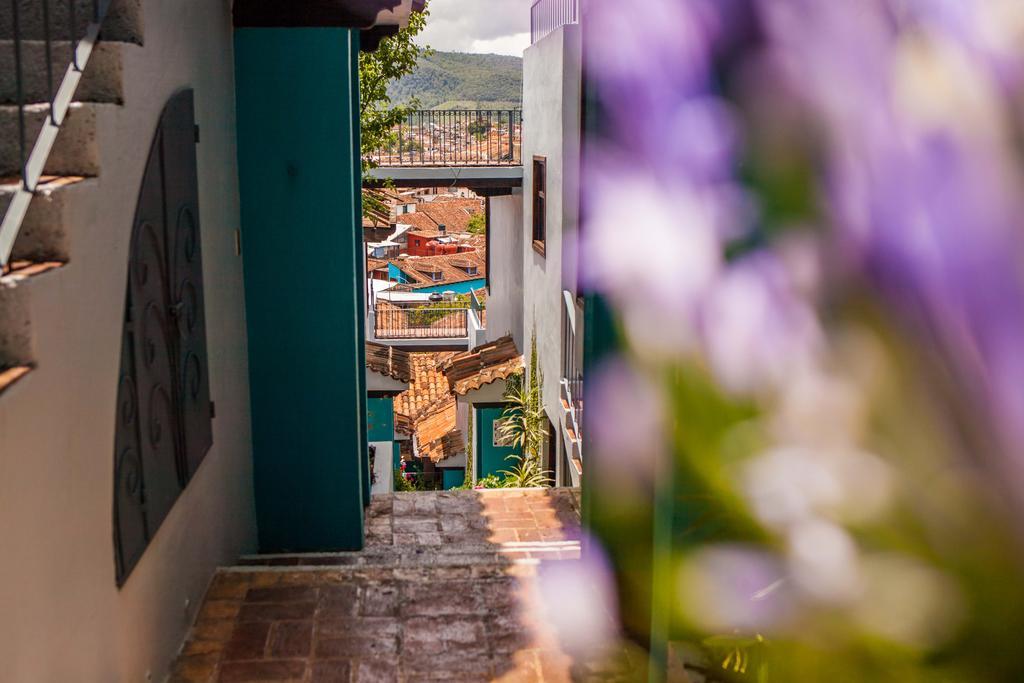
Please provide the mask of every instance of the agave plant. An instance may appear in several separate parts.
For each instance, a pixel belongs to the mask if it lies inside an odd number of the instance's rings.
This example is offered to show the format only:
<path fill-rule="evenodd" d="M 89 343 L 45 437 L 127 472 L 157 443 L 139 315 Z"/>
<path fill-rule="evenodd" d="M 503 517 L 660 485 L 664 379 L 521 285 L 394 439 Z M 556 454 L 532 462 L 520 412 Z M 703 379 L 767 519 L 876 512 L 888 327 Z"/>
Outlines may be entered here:
<path fill-rule="evenodd" d="M 541 465 L 541 448 L 548 435 L 547 420 L 542 403 L 543 379 L 539 367 L 536 349 L 536 332 L 531 337 L 531 352 L 528 374 L 518 374 L 508 379 L 504 396 L 507 406 L 502 415 L 502 422 L 498 429 L 499 436 L 506 443 L 519 449 L 521 453 L 510 455 L 507 459 L 517 462 L 510 470 L 502 471 L 507 486 L 524 488 L 550 485 L 550 478 Z"/>
<path fill-rule="evenodd" d="M 546 423 L 546 416 L 542 404 L 543 378 L 539 370 L 536 352 L 536 333 L 534 332 L 531 342 L 531 357 L 528 377 L 518 374 L 508 379 L 504 396 L 507 406 L 502 415 L 502 421 L 498 432 L 500 437 L 504 442 L 521 450 L 524 458 L 540 460 L 542 445 L 548 434 Z"/>
<path fill-rule="evenodd" d="M 536 488 L 549 486 L 551 482 L 550 473 L 542 469 L 539 458 L 525 457 L 514 454 L 505 459 L 515 461 L 515 465 L 509 470 L 502 470 L 504 488 Z"/>

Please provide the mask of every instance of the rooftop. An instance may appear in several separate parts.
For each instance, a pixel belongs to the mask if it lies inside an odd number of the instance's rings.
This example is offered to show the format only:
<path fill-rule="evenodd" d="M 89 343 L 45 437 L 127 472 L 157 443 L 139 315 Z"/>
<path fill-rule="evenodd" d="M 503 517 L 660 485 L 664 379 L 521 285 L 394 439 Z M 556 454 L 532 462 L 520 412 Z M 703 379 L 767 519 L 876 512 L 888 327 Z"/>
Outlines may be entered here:
<path fill-rule="evenodd" d="M 419 454 L 421 458 L 427 458 L 436 463 L 464 452 L 465 448 L 464 441 L 461 431 L 457 427 L 457 407 L 454 396 L 425 413 L 416 424 L 415 432 Z"/>
<path fill-rule="evenodd" d="M 366 366 L 374 372 L 401 382 L 409 383 L 412 378 L 412 366 L 409 352 L 386 345 L 366 341 Z"/>
<path fill-rule="evenodd" d="M 414 352 L 409 354 L 411 363 L 411 376 L 409 389 L 395 398 L 395 412 L 405 416 L 414 424 L 429 410 L 440 402 L 451 398 L 451 392 L 447 379 L 438 366 L 454 355 L 450 352 L 437 353 L 423 352 Z"/>
<path fill-rule="evenodd" d="M 504 380 L 521 372 L 524 366 L 522 358 L 511 336 L 505 336 L 493 342 L 477 347 L 470 351 L 456 354 L 447 359 L 440 369 L 446 377 L 449 386 L 456 394 L 463 395 L 499 380 Z"/>
<path fill-rule="evenodd" d="M 392 259 L 388 262 L 393 264 L 413 280 L 410 284 L 414 287 L 433 286 L 444 284 L 452 284 L 485 278 L 487 273 L 485 257 L 479 250 L 455 254 L 431 256 L 409 256 L 398 259 Z M 432 277 L 430 273 L 439 273 L 439 278 Z M 473 268 L 477 269 L 475 273 L 469 271 Z"/>

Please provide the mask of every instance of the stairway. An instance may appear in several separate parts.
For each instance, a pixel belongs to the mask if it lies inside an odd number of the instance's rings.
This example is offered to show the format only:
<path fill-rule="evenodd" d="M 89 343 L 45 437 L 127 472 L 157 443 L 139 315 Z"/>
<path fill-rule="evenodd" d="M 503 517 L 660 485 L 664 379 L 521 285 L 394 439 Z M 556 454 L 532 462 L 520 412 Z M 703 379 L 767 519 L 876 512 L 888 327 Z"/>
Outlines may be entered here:
<path fill-rule="evenodd" d="M 88 239 L 88 235 L 77 235 L 89 218 L 81 208 L 96 200 L 101 169 L 99 130 L 104 118 L 124 104 L 123 71 L 126 49 L 142 44 L 140 0 L 114 0 L 108 12 L 101 36 L 102 40 L 93 53 L 28 210 L 15 243 L 7 273 L 0 273 L 0 395 L 28 376 L 39 363 L 34 325 L 33 290 L 44 280 L 73 262 L 72 243 L 74 239 Z M 0 13 L 0 218 L 4 215 L 20 185 L 21 158 L 15 70 L 13 13 L 9 4 Z M 23 81 L 22 92 L 30 104 L 25 111 L 26 140 L 30 149 L 50 112 L 47 78 L 47 59 L 42 4 L 35 0 L 18 0 Z M 75 0 L 75 21 L 72 27 L 68 3 L 50 3 L 50 37 L 81 35 L 92 12 L 92 0 Z M 59 84 L 71 55 L 72 43 L 55 39 L 51 44 L 49 59 L 55 88 Z"/>
<path fill-rule="evenodd" d="M 484 680 L 567 681 L 572 662 L 558 647 L 537 582 L 539 566 L 547 561 L 578 559 L 580 550 L 578 489 L 529 489 L 388 494 L 373 498 L 366 520 L 366 548 L 359 552 L 243 556 L 238 565 L 220 570 L 212 581 L 196 622 L 170 678 L 177 683 L 208 683 L 233 680 L 360 681 Z"/>

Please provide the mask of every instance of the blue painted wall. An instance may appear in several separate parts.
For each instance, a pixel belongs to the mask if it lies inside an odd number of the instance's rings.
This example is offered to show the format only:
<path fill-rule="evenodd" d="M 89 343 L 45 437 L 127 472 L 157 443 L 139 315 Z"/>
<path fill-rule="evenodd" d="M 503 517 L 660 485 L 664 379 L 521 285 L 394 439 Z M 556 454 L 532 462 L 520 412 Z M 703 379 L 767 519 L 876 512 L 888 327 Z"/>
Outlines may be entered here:
<path fill-rule="evenodd" d="M 358 33 L 345 29 L 303 28 L 248 28 L 235 30 L 237 129 L 249 351 L 255 489 L 261 551 L 265 552 L 361 549 L 363 541 L 363 511 L 368 488 L 362 300 L 365 285 L 361 273 L 360 199 L 357 77 Z"/>
<path fill-rule="evenodd" d="M 392 398 L 371 398 L 367 400 L 368 442 L 374 442 L 393 441 L 395 437 L 394 430 L 394 411 Z"/>
<path fill-rule="evenodd" d="M 418 287 L 414 289 L 414 293 L 427 293 L 452 291 L 458 294 L 466 294 L 474 290 L 480 289 L 486 285 L 486 279 L 476 279 L 453 284 L 443 284 L 435 286 L 420 288 Z"/>
<path fill-rule="evenodd" d="M 506 459 L 511 455 L 519 453 L 519 449 L 512 447 L 494 447 L 494 421 L 500 419 L 504 409 L 500 407 L 485 407 L 476 409 L 477 413 L 477 442 L 478 478 L 482 478 L 492 474 L 501 477 L 501 471 L 511 469 L 515 462 Z"/>
<path fill-rule="evenodd" d="M 450 490 L 457 487 L 462 486 L 465 480 L 465 468 L 460 468 L 458 469 L 442 469 L 443 476 L 442 477 L 443 486 L 445 490 Z"/>
<path fill-rule="evenodd" d="M 402 270 L 393 264 L 389 263 L 388 266 L 388 275 L 390 280 L 395 281 L 401 284 L 407 284 L 412 281 Z"/>

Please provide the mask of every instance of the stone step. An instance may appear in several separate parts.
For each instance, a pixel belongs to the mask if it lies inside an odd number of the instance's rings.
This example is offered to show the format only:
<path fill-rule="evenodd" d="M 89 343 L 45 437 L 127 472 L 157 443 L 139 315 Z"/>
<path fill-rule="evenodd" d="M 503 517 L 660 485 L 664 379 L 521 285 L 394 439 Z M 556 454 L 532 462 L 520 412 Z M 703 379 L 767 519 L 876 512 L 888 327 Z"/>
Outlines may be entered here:
<path fill-rule="evenodd" d="M 352 566 L 392 566 L 407 567 L 430 566 L 468 566 L 504 564 L 520 560 L 567 559 L 578 559 L 581 547 L 579 541 L 570 541 L 492 543 L 448 544 L 436 546 L 371 546 L 361 551 L 326 553 L 306 553 L 249 555 L 240 557 L 237 567 L 329 567 Z"/>
<path fill-rule="evenodd" d="M 43 262 L 20 261 L 12 262 L 9 272 L 0 276 L 0 369 L 21 368 L 34 366 L 34 360 L 30 306 L 30 283 L 34 279 L 56 270 L 65 265 L 60 262 Z"/>
<path fill-rule="evenodd" d="M 99 153 L 96 138 L 96 120 L 97 108 L 105 105 L 89 103 L 72 103 L 44 170 L 46 175 L 75 176 L 95 176 L 99 174 Z M 20 176 L 21 167 L 18 107 L 11 105 L 1 105 L 0 110 L 0 177 Z M 25 113 L 25 123 L 28 154 L 49 114 L 50 108 L 47 103 L 27 107 Z"/>
<path fill-rule="evenodd" d="M 44 103 L 49 101 L 58 88 L 71 61 L 71 44 L 65 40 L 51 44 L 50 62 L 52 69 L 52 93 L 47 79 L 45 42 L 32 40 L 21 42 L 22 74 L 22 98 L 26 103 Z M 75 95 L 76 101 L 123 103 L 122 70 L 122 43 L 112 42 L 100 42 L 93 51 Z M 13 57 L 14 41 L 0 39 L 0 59 L 7 68 L 0 69 L 0 104 L 14 104 L 18 102 L 17 81 Z"/>
<path fill-rule="evenodd" d="M 101 37 L 106 40 L 142 44 L 143 37 L 141 0 L 112 0 L 104 22 Z M 22 40 L 43 40 L 46 35 L 42 2 L 38 0 L 17 0 L 19 9 L 19 27 Z M 49 0 L 51 40 L 70 40 L 72 26 L 69 0 Z M 80 40 L 93 16 L 93 0 L 74 0 L 74 38 Z M 13 6 L 11 2 L 2 2 L 0 6 L 0 39 L 10 39 L 14 38 L 13 23 Z M 7 54 L 0 57 L 0 64 L 6 65 Z"/>
<path fill-rule="evenodd" d="M 0 396 L 14 386 L 18 382 L 28 376 L 32 369 L 30 365 L 19 365 L 0 370 Z"/>
<path fill-rule="evenodd" d="M 76 176 L 64 177 L 44 176 L 29 206 L 11 255 L 11 261 L 68 261 L 70 257 L 70 232 L 67 227 L 71 224 L 69 208 L 72 198 L 95 184 L 95 180 Z M 20 185 L 19 181 L 11 179 L 7 182 L 0 182 L 0 216 L 4 216 L 10 202 Z"/>

